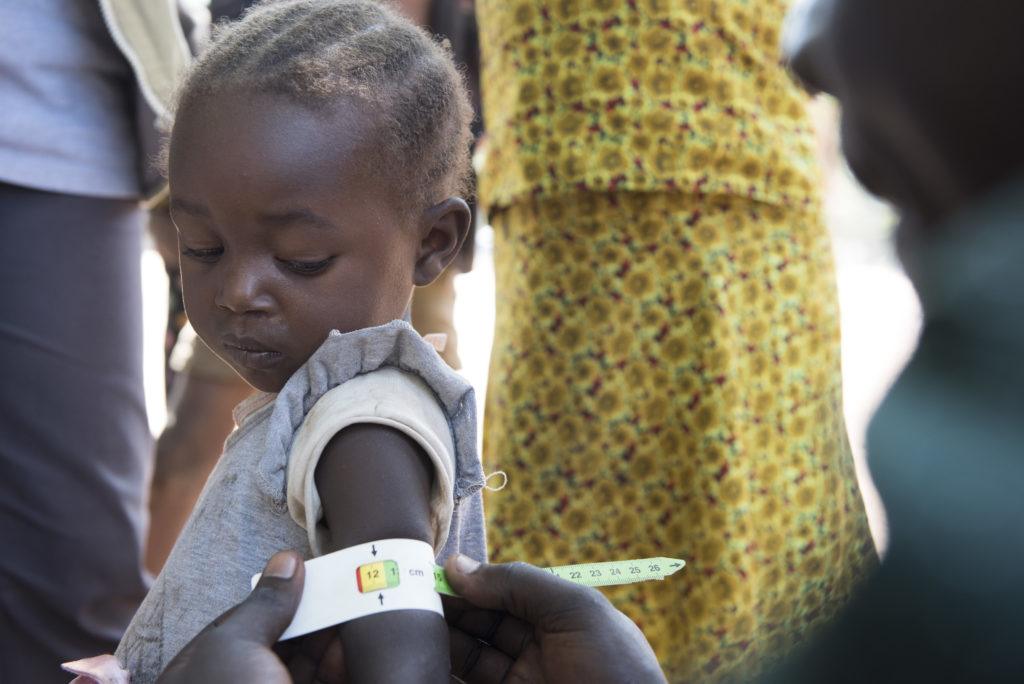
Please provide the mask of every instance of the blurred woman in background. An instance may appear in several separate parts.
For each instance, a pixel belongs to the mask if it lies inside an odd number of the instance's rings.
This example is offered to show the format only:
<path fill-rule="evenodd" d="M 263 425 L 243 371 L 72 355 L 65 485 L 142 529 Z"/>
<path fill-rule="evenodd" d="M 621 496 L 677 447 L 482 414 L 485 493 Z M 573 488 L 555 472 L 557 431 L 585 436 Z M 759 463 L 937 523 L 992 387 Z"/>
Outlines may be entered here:
<path fill-rule="evenodd" d="M 484 456 L 487 467 L 507 471 L 510 486 L 485 502 L 494 561 L 522 560 L 541 565 L 666 555 L 688 559 L 689 568 L 671 583 L 620 587 L 609 594 L 646 632 L 672 681 L 747 679 L 835 614 L 876 559 L 843 422 L 837 308 L 830 243 L 821 217 L 813 135 L 802 96 L 779 63 L 778 35 L 787 2 L 723 0 L 565 0 L 554 3 L 481 1 L 477 6 L 483 55 L 484 106 L 489 142 L 479 190 L 496 232 L 497 323 L 486 409 Z"/>

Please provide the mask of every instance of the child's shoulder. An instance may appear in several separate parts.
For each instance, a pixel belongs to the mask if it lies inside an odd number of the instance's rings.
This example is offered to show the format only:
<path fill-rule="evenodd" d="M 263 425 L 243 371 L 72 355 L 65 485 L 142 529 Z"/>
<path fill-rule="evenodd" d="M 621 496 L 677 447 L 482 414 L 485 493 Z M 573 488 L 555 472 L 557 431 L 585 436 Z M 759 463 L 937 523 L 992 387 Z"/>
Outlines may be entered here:
<path fill-rule="evenodd" d="M 475 395 L 472 386 L 441 359 L 435 347 L 404 321 L 395 320 L 385 325 L 343 333 L 334 331 L 282 391 L 278 401 L 299 410 L 277 412 L 279 416 L 288 415 L 296 421 L 290 427 L 294 436 L 288 460 L 289 505 L 296 519 L 304 519 L 309 511 L 293 502 L 312 498 L 312 473 L 320 453 L 334 435 L 349 425 L 374 423 L 398 429 L 419 443 L 425 452 L 446 474 L 455 501 L 479 490 L 484 480 L 476 443 L 477 421 Z"/>
<path fill-rule="evenodd" d="M 439 435 L 446 443 L 446 451 L 454 452 L 448 414 L 432 387 L 418 374 L 393 366 L 383 366 L 377 369 L 357 375 L 324 392 L 312 405 L 306 414 L 299 432 L 318 432 L 322 429 L 334 433 L 350 423 L 375 423 Z"/>
<path fill-rule="evenodd" d="M 468 382 L 444 363 L 433 344 L 418 333 L 405 321 L 395 320 L 384 325 L 342 333 L 333 330 L 321 346 L 287 384 L 281 392 L 302 399 L 307 411 L 325 394 L 338 386 L 366 376 L 361 383 L 380 388 L 420 385 L 417 379 L 432 391 L 447 414 L 456 413 L 473 390 Z M 405 375 L 396 375 L 398 370 Z"/>

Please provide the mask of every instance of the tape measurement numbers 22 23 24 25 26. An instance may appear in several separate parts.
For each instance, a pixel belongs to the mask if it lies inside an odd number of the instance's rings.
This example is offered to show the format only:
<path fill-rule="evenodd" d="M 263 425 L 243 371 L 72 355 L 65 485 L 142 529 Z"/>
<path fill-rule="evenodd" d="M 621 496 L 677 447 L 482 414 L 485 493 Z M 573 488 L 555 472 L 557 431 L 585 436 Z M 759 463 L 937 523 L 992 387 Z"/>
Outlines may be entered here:
<path fill-rule="evenodd" d="M 546 571 L 568 581 L 592 587 L 621 585 L 654 580 L 662 580 L 685 567 L 685 561 L 678 559 L 659 557 L 650 558 L 578 564 L 550 567 Z M 434 567 L 435 587 L 439 593 L 455 596 L 457 595 L 448 583 L 442 568 Z"/>

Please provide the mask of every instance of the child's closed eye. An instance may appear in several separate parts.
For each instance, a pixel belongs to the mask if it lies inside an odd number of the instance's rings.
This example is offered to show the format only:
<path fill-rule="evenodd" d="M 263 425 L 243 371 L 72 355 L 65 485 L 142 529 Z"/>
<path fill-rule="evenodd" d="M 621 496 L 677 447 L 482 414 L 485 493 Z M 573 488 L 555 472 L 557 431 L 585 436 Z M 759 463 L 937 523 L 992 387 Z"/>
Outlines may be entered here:
<path fill-rule="evenodd" d="M 326 269 L 334 259 L 333 256 L 321 260 L 309 261 L 278 259 L 278 261 L 291 271 L 300 275 L 314 275 L 319 273 Z"/>
<path fill-rule="evenodd" d="M 186 257 L 205 263 L 213 263 L 223 254 L 223 247 L 195 249 L 182 246 L 181 254 Z"/>

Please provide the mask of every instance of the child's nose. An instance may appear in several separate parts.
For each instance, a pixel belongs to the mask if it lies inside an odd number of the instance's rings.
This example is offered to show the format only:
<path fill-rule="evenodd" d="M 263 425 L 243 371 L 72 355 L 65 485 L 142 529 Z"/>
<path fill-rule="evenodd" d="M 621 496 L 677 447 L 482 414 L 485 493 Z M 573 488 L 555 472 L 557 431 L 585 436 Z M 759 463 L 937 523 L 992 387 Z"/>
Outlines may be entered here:
<path fill-rule="evenodd" d="M 220 288 L 215 299 L 215 304 L 220 308 L 239 314 L 257 312 L 265 312 L 269 310 L 271 301 L 266 289 L 266 274 L 262 274 L 258 265 L 247 263 L 225 263 L 224 276 Z"/>

